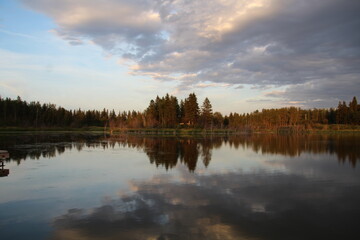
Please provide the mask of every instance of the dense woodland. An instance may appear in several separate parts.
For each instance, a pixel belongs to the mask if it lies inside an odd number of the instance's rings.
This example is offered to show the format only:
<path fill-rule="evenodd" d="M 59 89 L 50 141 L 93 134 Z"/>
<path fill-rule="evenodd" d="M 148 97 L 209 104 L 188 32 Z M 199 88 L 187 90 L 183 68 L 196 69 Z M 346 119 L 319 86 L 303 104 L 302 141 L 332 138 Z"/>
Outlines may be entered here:
<path fill-rule="evenodd" d="M 192 92 L 186 99 L 178 101 L 176 97 L 168 94 L 150 101 L 149 105 L 143 112 L 135 111 L 125 111 L 116 113 L 114 110 L 103 109 L 102 111 L 96 110 L 68 110 L 53 104 L 42 104 L 38 102 L 29 102 L 23 101 L 19 96 L 17 99 L 3 98 L 0 97 L 0 127 L 31 127 L 35 128 L 54 127 L 84 127 L 95 126 L 115 128 L 194 128 L 217 129 L 274 129 L 280 127 L 287 127 L 291 126 L 308 129 L 321 125 L 345 124 L 356 125 L 360 125 L 360 107 L 355 96 L 348 104 L 344 101 L 339 103 L 336 109 L 302 109 L 294 107 L 289 107 L 277 109 L 265 109 L 246 114 L 232 113 L 228 115 L 223 115 L 219 112 L 213 112 L 212 106 L 210 100 L 206 97 L 200 106 L 196 94 Z"/>

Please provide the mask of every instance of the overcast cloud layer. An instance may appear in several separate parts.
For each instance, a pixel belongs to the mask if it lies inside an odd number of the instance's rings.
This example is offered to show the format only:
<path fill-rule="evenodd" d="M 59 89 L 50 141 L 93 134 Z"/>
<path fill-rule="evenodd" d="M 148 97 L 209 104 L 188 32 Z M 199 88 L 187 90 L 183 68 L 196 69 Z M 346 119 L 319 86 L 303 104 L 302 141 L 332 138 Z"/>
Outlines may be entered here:
<path fill-rule="evenodd" d="M 180 90 L 186 90 L 207 83 L 223 86 L 231 86 L 241 89 L 242 84 L 250 84 L 256 87 L 286 87 L 285 91 L 270 92 L 267 96 L 302 102 L 313 106 L 315 102 L 327 102 L 342 99 L 346 100 L 360 92 L 360 1 L 326 0 L 150 0 L 76 0 L 22 0 L 25 5 L 52 18 L 58 26 L 54 31 L 59 36 L 75 46 L 90 41 L 102 47 L 105 51 L 132 63 L 131 74 L 146 75 L 161 81 L 178 81 Z"/>

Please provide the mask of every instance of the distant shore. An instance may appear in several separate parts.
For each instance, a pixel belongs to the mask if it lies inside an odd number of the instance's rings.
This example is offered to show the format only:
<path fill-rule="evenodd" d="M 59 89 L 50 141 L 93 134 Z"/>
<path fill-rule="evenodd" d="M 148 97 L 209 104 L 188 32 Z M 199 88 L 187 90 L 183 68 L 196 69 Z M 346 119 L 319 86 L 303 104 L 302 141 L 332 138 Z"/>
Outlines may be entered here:
<path fill-rule="evenodd" d="M 261 134 L 270 133 L 288 134 L 299 133 L 301 134 L 318 133 L 330 134 L 335 133 L 360 133 L 360 126 L 356 125 L 341 125 L 334 124 L 332 125 L 317 125 L 310 128 L 304 128 L 303 126 L 281 127 L 271 129 L 261 128 L 253 129 L 249 128 L 243 129 L 212 129 L 190 128 L 111 128 L 113 129 L 95 126 L 77 128 L 67 127 L 44 127 L 40 128 L 26 127 L 0 127 L 0 133 L 13 132 L 34 132 L 38 133 L 55 132 L 93 133 L 103 133 L 115 135 L 120 134 L 152 135 L 225 135 L 248 134 Z"/>

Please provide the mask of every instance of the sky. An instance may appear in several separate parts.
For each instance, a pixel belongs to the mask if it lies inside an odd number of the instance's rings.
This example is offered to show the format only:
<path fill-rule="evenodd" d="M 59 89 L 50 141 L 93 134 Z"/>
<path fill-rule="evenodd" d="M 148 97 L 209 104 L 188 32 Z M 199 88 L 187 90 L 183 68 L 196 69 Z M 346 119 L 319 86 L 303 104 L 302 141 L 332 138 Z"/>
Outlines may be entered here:
<path fill-rule="evenodd" d="M 86 109 L 145 110 L 150 100 L 168 93 L 182 99 L 195 91 L 200 105 L 205 98 L 209 97 L 214 110 L 224 114 L 250 112 L 257 109 L 293 106 L 305 108 L 324 108 L 337 107 L 339 101 L 349 102 L 353 96 L 360 97 L 360 1 L 354 0 L 136 0 L 0 0 L 0 96 L 15 98 L 19 95 L 23 100 L 50 103 L 70 109 Z"/>

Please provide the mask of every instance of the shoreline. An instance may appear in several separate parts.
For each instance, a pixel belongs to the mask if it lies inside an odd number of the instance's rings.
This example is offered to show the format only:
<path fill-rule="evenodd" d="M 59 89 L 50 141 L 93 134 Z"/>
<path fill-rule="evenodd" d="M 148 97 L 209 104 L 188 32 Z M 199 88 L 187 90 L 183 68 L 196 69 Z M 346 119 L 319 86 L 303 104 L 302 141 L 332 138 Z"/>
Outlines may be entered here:
<path fill-rule="evenodd" d="M 330 129 L 327 124 L 323 129 L 300 129 L 302 130 L 288 129 L 284 130 L 280 128 L 274 129 L 266 129 L 252 130 L 246 129 L 242 130 L 226 129 L 215 129 L 183 128 L 138 128 L 128 129 L 130 128 L 122 129 L 118 128 L 114 129 L 105 129 L 102 127 L 87 127 L 79 128 L 57 127 L 36 128 L 26 127 L 0 127 L 0 134 L 13 133 L 52 133 L 78 133 L 99 134 L 122 135 L 120 134 L 139 135 L 162 135 L 167 136 L 190 135 L 190 136 L 197 135 L 201 136 L 210 135 L 217 135 L 221 136 L 234 135 L 268 134 L 344 134 L 360 134 L 360 126 L 356 125 L 332 125 Z"/>

